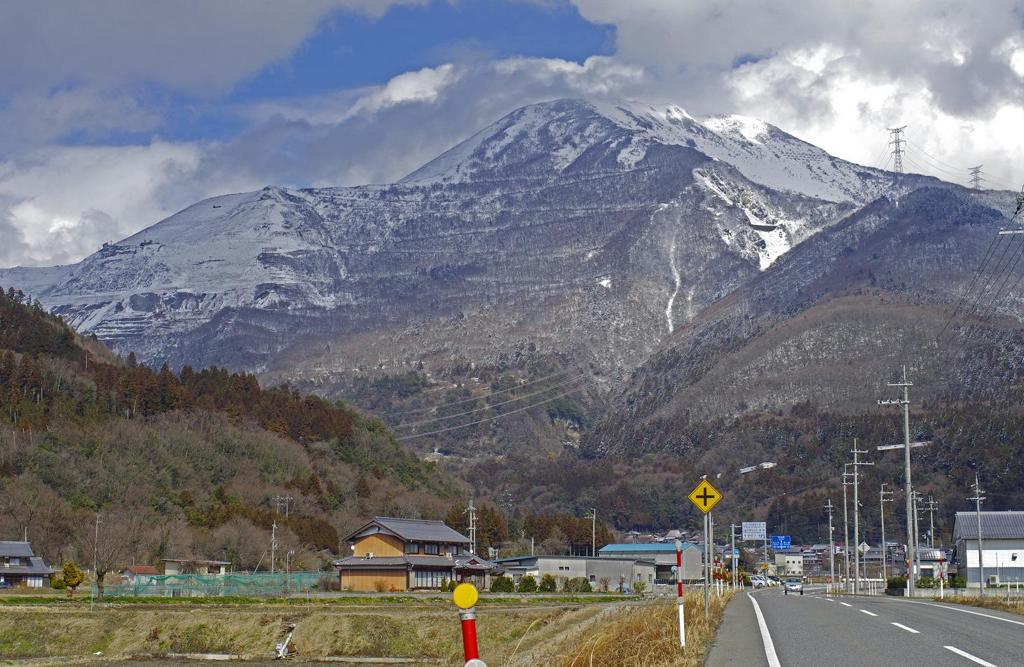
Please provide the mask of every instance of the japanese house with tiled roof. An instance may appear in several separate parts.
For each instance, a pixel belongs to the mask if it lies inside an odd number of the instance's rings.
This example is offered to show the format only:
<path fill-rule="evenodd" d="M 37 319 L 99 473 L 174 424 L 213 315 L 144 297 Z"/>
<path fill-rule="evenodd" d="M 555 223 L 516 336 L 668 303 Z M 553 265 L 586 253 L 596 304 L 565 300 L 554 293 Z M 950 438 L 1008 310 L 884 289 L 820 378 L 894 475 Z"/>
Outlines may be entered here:
<path fill-rule="evenodd" d="M 53 571 L 45 562 L 42 557 L 35 556 L 28 541 L 0 541 L 0 585 L 14 587 L 40 588 L 49 586 L 49 578 Z"/>
<path fill-rule="evenodd" d="M 381 591 L 439 590 L 443 581 L 474 581 L 486 586 L 486 576 L 494 568 L 494 564 L 470 552 L 470 540 L 440 521 L 376 517 L 345 538 L 351 545 L 352 555 L 333 562 L 339 573 L 339 580 L 342 590 L 361 591 Z"/>

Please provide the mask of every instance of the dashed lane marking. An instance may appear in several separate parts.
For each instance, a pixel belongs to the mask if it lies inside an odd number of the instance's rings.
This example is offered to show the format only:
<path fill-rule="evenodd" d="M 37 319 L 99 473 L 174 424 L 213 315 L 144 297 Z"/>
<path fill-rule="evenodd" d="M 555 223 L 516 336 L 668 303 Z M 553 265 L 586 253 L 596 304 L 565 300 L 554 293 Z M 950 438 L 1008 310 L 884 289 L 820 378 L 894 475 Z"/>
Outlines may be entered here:
<path fill-rule="evenodd" d="M 841 605 L 848 607 L 852 607 L 852 605 L 848 603 L 844 602 L 840 602 Z"/>
<path fill-rule="evenodd" d="M 781 667 L 772 639 L 765 620 L 758 603 L 750 593 L 746 593 L 753 605 L 762 639 L 767 660 L 770 667 Z"/>
<path fill-rule="evenodd" d="M 997 667 L 993 664 L 956 647 L 946 645 L 944 648 L 965 658 L 985 667 Z"/>
<path fill-rule="evenodd" d="M 919 634 L 919 631 L 909 627 L 896 622 L 890 623 L 895 626 L 913 634 Z"/>
<path fill-rule="evenodd" d="M 866 614 L 873 617 L 877 617 L 877 614 L 873 612 L 862 609 L 858 610 L 862 613 Z"/>

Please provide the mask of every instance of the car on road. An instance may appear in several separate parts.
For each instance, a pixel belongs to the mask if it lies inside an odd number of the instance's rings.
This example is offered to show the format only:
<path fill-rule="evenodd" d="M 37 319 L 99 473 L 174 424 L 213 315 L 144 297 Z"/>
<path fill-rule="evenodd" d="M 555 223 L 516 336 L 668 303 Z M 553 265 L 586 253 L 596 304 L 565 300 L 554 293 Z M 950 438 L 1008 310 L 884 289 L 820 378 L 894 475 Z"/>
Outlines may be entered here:
<path fill-rule="evenodd" d="M 768 585 L 773 586 L 781 586 L 783 581 L 776 576 L 770 575 L 767 577 L 768 581 Z"/>
<path fill-rule="evenodd" d="M 801 579 L 797 578 L 788 578 L 783 582 L 784 591 L 787 596 L 789 592 L 799 592 L 800 595 L 803 595 L 803 583 Z"/>
<path fill-rule="evenodd" d="M 752 586 L 756 589 L 760 588 L 767 587 L 769 584 L 767 579 L 761 575 L 750 575 L 750 579 Z"/>

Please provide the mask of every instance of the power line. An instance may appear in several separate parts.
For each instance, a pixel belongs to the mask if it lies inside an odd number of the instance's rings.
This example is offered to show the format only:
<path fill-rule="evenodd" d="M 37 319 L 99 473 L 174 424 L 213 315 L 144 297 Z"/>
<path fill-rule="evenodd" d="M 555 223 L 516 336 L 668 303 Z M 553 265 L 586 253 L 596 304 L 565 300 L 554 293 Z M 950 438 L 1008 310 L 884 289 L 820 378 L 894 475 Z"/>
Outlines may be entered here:
<path fill-rule="evenodd" d="M 396 425 L 395 428 L 404 428 L 436 422 L 472 414 L 488 410 L 497 407 L 543 394 L 560 387 L 573 383 L 587 375 L 587 373 L 582 374 L 561 380 L 552 385 L 541 390 L 482 407 L 459 413 L 422 420 L 414 422 L 404 423 Z"/>
<path fill-rule="evenodd" d="M 403 415 L 415 414 L 481 400 L 496 395 L 505 393 L 551 379 L 552 378 L 569 373 L 573 369 L 565 369 L 549 375 L 504 389 L 492 391 L 481 395 L 438 405 L 404 411 L 383 414 L 381 417 L 385 418 Z"/>
<path fill-rule="evenodd" d="M 1015 255 L 1012 260 L 1008 263 L 1002 283 L 993 296 L 988 305 L 988 312 L 983 321 L 986 323 L 990 322 L 996 314 L 995 305 L 1001 297 L 1020 261 L 1022 254 L 1024 254 L 1024 238 L 1022 238 Z"/>
<path fill-rule="evenodd" d="M 544 404 L 557 400 L 582 389 L 583 385 L 581 385 L 550 398 L 530 405 L 515 409 L 505 413 L 491 417 L 486 418 L 469 423 L 428 432 L 403 436 L 395 439 L 402 441 L 443 433 L 496 420 L 510 415 L 525 411 Z"/>
<path fill-rule="evenodd" d="M 936 343 L 940 342 L 943 335 L 953 320 L 959 312 L 966 299 L 975 288 L 981 276 L 984 272 L 996 246 L 1002 237 L 998 235 L 994 235 L 983 259 L 979 269 L 967 290 L 961 296 L 953 312 L 948 318 L 936 338 Z"/>

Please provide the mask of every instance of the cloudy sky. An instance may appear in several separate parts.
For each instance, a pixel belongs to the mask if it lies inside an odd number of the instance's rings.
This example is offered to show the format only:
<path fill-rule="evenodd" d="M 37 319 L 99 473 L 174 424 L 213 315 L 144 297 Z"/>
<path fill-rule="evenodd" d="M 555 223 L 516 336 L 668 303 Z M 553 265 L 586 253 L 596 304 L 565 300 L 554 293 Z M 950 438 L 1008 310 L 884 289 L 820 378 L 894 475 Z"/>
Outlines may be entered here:
<path fill-rule="evenodd" d="M 1024 174 L 1024 0 L 857 0 L 629 0 L 211 0 L 183 5 L 152 0 L 6 0 L 0 4 L 0 266 L 71 263 L 206 196 L 277 184 L 294 186 L 375 184 L 395 180 L 514 107 L 566 96 L 678 103 L 693 114 L 738 113 L 759 117 L 847 159 L 884 167 L 888 125 L 908 125 L 908 169 L 966 183 L 966 167 L 980 163 L 993 186 L 1017 189 Z"/>

